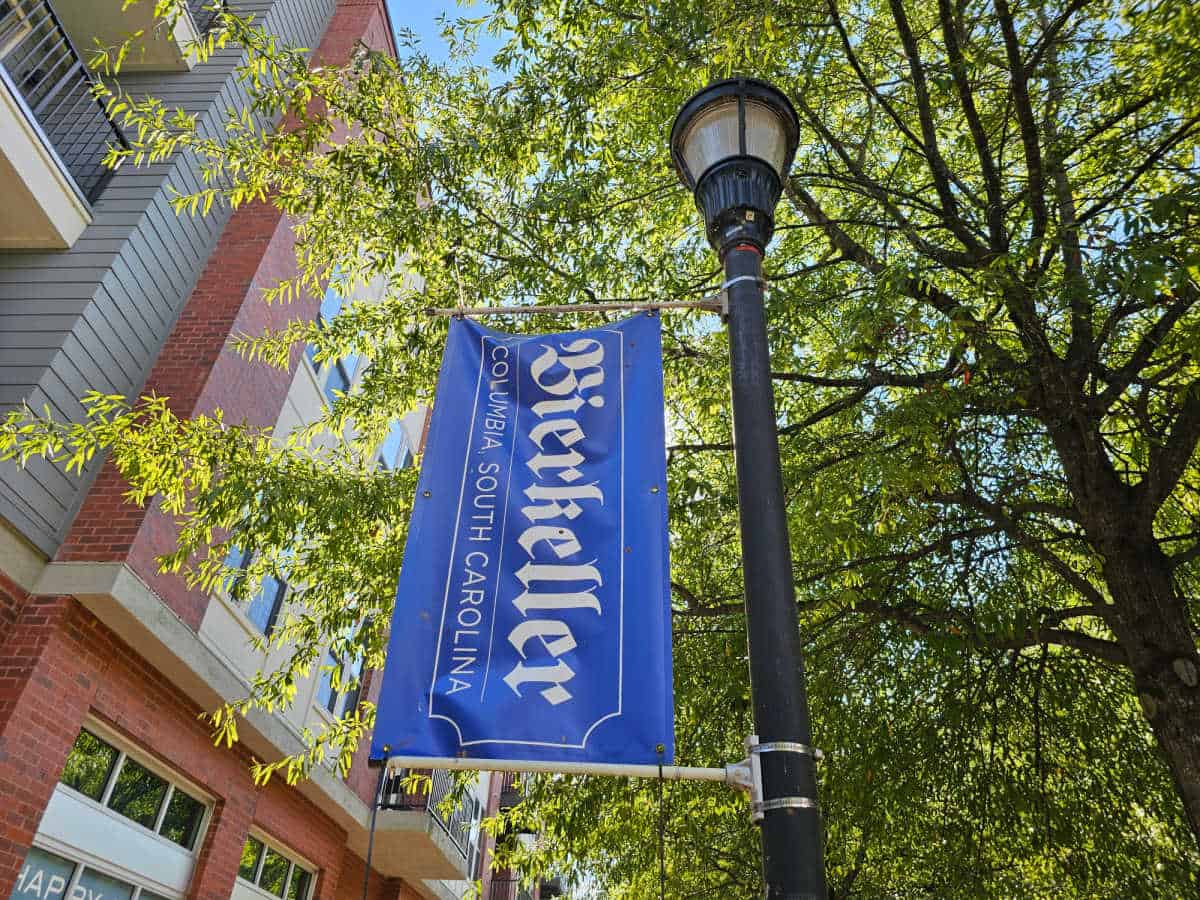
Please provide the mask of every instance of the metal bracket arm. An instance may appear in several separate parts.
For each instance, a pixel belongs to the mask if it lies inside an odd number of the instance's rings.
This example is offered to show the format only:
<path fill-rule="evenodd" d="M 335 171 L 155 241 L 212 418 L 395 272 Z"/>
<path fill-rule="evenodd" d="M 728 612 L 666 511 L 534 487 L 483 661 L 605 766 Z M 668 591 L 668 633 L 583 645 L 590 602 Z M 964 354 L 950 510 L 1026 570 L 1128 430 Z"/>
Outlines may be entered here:
<path fill-rule="evenodd" d="M 752 768 L 752 761 L 749 757 L 736 763 L 728 764 L 725 768 L 726 774 L 725 783 L 731 787 L 751 793 L 753 792 L 754 780 Z"/>

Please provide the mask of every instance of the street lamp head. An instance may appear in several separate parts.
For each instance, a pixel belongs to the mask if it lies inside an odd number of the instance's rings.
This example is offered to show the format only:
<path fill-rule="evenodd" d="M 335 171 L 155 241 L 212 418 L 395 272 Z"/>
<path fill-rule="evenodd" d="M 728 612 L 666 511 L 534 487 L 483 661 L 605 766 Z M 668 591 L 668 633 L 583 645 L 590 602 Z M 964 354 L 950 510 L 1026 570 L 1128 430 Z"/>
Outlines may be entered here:
<path fill-rule="evenodd" d="M 761 80 L 737 78 L 712 83 L 691 97 L 678 113 L 671 130 L 670 143 L 672 158 L 682 182 L 694 192 L 697 206 L 704 216 L 709 243 L 723 256 L 728 247 L 747 242 L 763 251 L 774 231 L 774 211 L 798 144 L 799 122 L 792 104 L 782 92 Z"/>

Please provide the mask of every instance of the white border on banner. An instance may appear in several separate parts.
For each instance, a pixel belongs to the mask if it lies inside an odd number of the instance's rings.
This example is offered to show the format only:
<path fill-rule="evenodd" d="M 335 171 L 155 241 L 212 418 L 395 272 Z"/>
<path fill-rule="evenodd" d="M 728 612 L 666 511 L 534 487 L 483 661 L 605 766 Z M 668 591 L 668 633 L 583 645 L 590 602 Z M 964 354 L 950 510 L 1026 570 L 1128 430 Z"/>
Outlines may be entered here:
<path fill-rule="evenodd" d="M 486 362 L 486 335 L 480 335 L 480 363 L 464 460 L 463 475 L 447 572 L 447 578 L 429 697 L 429 718 L 447 721 L 455 728 L 460 748 L 482 744 L 498 744 L 565 749 L 584 749 L 591 734 L 602 722 L 623 715 L 624 685 L 624 584 L 627 566 L 624 550 L 626 450 L 625 437 L 626 404 L 625 399 L 624 333 L 617 329 L 605 328 L 597 330 L 616 335 L 619 350 L 620 420 L 621 459 L 619 478 L 619 533 L 618 556 L 620 563 L 618 611 L 618 710 L 606 714 L 591 725 L 579 743 L 563 743 L 501 739 L 484 739 L 464 741 L 461 729 L 454 719 L 433 711 L 433 707 L 451 585 L 471 450 L 476 427 L 479 394 Z M 488 650 L 488 669 L 494 642 L 494 626 L 497 613 L 500 574 L 498 571 L 496 592 L 493 596 L 493 621 Z M 507 494 L 511 489 L 511 459 L 515 454 L 516 435 L 514 418 L 513 448 L 510 454 L 509 480 L 506 495 L 505 522 L 507 515 Z M 515 415 L 519 415 L 519 369 L 514 369 L 517 400 Z M 499 343 L 518 340 L 516 335 L 507 339 L 492 339 Z M 486 673 L 480 695 L 482 700 L 487 678 Z"/>

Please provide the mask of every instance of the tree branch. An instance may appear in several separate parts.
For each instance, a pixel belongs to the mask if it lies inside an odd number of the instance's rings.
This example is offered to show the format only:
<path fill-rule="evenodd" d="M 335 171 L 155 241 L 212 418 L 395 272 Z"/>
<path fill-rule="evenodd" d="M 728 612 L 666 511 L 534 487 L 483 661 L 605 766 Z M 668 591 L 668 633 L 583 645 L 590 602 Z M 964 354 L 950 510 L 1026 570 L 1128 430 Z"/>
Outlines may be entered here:
<path fill-rule="evenodd" d="M 1078 218 L 1078 225 L 1081 226 L 1105 210 L 1116 199 L 1123 197 L 1144 174 L 1152 168 L 1175 146 L 1183 140 L 1200 121 L 1200 114 L 1184 120 L 1183 124 L 1154 150 L 1147 157 L 1120 185 L 1086 209 Z"/>
<path fill-rule="evenodd" d="M 1039 244 L 1045 235 L 1048 220 L 1044 194 L 1044 178 L 1038 132 L 1032 104 L 1029 96 L 1026 69 L 1023 61 L 1012 14 L 1007 0 L 995 0 L 995 5 L 1003 36 L 1009 68 L 1013 104 L 1025 155 L 1032 226 L 1031 236 L 1034 243 Z"/>
<path fill-rule="evenodd" d="M 833 150 L 854 177 L 853 183 L 872 199 L 878 202 L 896 223 L 899 230 L 917 251 L 944 266 L 953 269 L 969 269 L 977 266 L 981 258 L 979 254 L 946 249 L 922 238 L 912 223 L 892 200 L 885 188 L 866 174 L 860 164 L 850 154 L 843 143 L 826 126 L 822 117 L 809 107 L 802 97 L 797 97 L 795 103 L 810 125 Z M 950 214 L 944 208 L 939 208 L 936 213 L 940 225 L 954 232 Z"/>
<path fill-rule="evenodd" d="M 901 0 L 888 0 L 893 17 L 909 66 L 925 148 L 925 153 L 943 211 L 943 221 L 946 226 L 972 255 L 978 257 L 984 255 L 984 249 L 960 217 L 957 202 L 951 189 L 949 169 L 940 151 L 926 79 L 917 44 Z"/>
<path fill-rule="evenodd" d="M 670 584 L 672 591 L 685 601 L 686 607 L 677 611 L 681 614 L 700 617 L 717 617 L 744 613 L 744 605 L 740 603 L 736 604 L 729 603 L 713 605 L 705 605 L 693 591 L 680 582 L 672 580 Z"/>
<path fill-rule="evenodd" d="M 788 425 L 778 430 L 781 436 L 793 434 L 804 430 L 824 420 L 853 407 L 865 398 L 865 397 L 879 385 L 871 384 L 852 392 L 827 405 L 799 422 Z"/>
<path fill-rule="evenodd" d="M 975 510 L 983 514 L 1020 545 L 1045 562 L 1081 595 L 1096 607 L 1105 606 L 1104 598 L 1097 589 L 1046 546 L 1044 542 L 1031 536 L 998 504 L 987 500 L 972 489 L 968 488 L 962 491 L 945 493 L 933 492 L 930 497 L 934 502 L 961 506 Z"/>
<path fill-rule="evenodd" d="M 915 300 L 928 304 L 948 319 L 957 322 L 974 340 L 977 345 L 987 347 L 990 355 L 1008 365 L 1018 365 L 1008 352 L 989 338 L 986 326 L 955 298 L 924 279 L 907 277 L 898 284 L 901 292 Z M 796 208 L 814 224 L 820 226 L 834 249 L 872 274 L 881 275 L 887 267 L 827 216 L 810 194 L 792 178 L 785 183 L 785 193 Z"/>
<path fill-rule="evenodd" d="M 987 200 L 987 220 L 992 249 L 998 252 L 1005 252 L 1008 244 L 1004 223 L 1003 195 L 1000 181 L 988 140 L 976 107 L 967 74 L 967 65 L 959 42 L 958 25 L 949 0 L 938 0 L 939 15 L 953 79 L 976 151 L 985 185 Z"/>
<path fill-rule="evenodd" d="M 1113 664 L 1121 666 L 1129 666 L 1127 654 L 1119 644 L 1066 629 L 1041 627 L 1033 629 L 1014 639 L 984 642 L 997 649 L 1015 650 L 1048 644 L 1053 644 L 1077 650 L 1088 656 Z"/>
<path fill-rule="evenodd" d="M 668 453 L 681 452 L 732 451 L 735 446 L 730 442 L 717 442 L 711 443 L 676 444 L 666 447 Z"/>
<path fill-rule="evenodd" d="M 1142 337 L 1128 360 L 1111 376 L 1110 383 L 1095 400 L 1100 411 L 1107 411 L 1134 381 L 1143 368 L 1147 365 L 1170 331 L 1187 312 L 1200 300 L 1200 291 L 1189 283 L 1182 286 L 1178 295 L 1169 295 L 1173 301 Z M 1107 321 L 1102 331 L 1108 333 Z"/>
<path fill-rule="evenodd" d="M 1176 417 L 1166 440 L 1160 444 L 1151 446 L 1149 463 L 1145 477 L 1136 488 L 1143 514 L 1151 522 L 1159 508 L 1176 487 L 1200 440 L 1200 388 L 1193 386 L 1189 391 L 1180 411 Z"/>
<path fill-rule="evenodd" d="M 1028 75 L 1035 74 L 1042 56 L 1055 41 L 1058 35 L 1073 15 L 1093 0 L 1072 0 L 1056 18 L 1044 27 L 1042 34 L 1032 48 L 1029 58 L 1025 64 L 1025 69 Z"/>

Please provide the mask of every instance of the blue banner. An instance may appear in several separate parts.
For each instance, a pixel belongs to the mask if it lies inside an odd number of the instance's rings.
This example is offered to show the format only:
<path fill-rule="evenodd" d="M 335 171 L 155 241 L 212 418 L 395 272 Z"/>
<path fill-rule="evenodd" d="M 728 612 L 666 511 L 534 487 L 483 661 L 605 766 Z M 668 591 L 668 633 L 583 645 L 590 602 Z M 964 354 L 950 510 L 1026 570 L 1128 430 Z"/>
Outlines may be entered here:
<path fill-rule="evenodd" d="M 673 761 L 673 722 L 664 421 L 660 319 L 644 313 L 611 326 L 564 334 L 519 336 L 493 331 L 470 320 L 452 318 L 403 561 L 371 756 L 393 755 L 646 764 Z"/>

